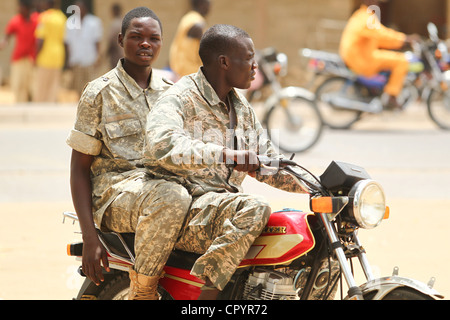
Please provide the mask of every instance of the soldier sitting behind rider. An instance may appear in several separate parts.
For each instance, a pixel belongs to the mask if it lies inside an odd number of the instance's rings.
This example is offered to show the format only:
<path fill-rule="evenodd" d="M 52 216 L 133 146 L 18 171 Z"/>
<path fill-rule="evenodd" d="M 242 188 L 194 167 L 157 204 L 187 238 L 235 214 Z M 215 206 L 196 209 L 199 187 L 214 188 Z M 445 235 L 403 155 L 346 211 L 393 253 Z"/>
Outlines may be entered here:
<path fill-rule="evenodd" d="M 79 218 L 84 243 L 82 265 L 83 272 L 98 286 L 103 279 L 101 264 L 108 270 L 108 262 L 105 250 L 98 238 L 94 223 L 103 230 L 124 233 L 136 233 L 135 253 L 136 259 L 134 270 L 130 270 L 131 287 L 130 292 L 130 299 L 158 299 L 157 284 L 163 268 L 177 238 L 190 204 L 191 197 L 182 185 L 164 180 L 154 180 L 139 164 L 143 156 L 143 152 L 147 114 L 164 91 L 170 87 L 169 83 L 152 71 L 152 64 L 158 57 L 162 44 L 162 29 L 160 20 L 151 9 L 140 7 L 130 11 L 123 19 L 122 31 L 117 40 L 124 51 L 124 59 L 119 61 L 116 68 L 87 85 L 80 100 L 75 125 L 67 140 L 68 145 L 73 148 L 71 164 L 71 184 L 73 203 Z"/>

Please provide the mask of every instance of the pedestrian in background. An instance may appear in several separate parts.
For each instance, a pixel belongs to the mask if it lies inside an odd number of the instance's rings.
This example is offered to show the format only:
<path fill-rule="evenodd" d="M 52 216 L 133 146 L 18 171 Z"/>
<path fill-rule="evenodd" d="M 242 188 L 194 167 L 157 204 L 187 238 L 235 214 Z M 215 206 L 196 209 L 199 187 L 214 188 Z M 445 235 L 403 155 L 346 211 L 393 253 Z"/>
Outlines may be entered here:
<path fill-rule="evenodd" d="M 108 58 L 109 56 L 110 67 L 113 68 L 117 65 L 117 63 L 123 56 L 123 50 L 118 43 L 118 36 L 121 32 L 122 22 L 122 7 L 118 4 L 114 4 L 111 9 L 112 11 L 113 20 L 110 25 L 109 30 L 109 35 L 107 52 Z"/>
<path fill-rule="evenodd" d="M 32 0 L 20 0 L 18 14 L 13 17 L 6 26 L 5 37 L 0 43 L 0 50 L 3 50 L 9 43 L 11 37 L 15 36 L 15 44 L 11 58 L 10 85 L 17 103 L 29 102 L 31 97 L 31 91 L 33 71 L 33 67 L 36 56 L 36 43 L 35 32 L 38 21 L 39 14 L 33 11 L 32 4 Z"/>
<path fill-rule="evenodd" d="M 45 11 L 40 16 L 38 26 L 36 30 L 37 48 L 36 71 L 35 69 L 33 99 L 34 102 L 49 102 L 56 103 L 58 100 L 63 67 L 65 62 L 65 50 L 64 41 L 66 30 L 66 23 L 67 19 L 64 13 L 55 7 L 55 0 L 47 0 L 44 5 Z"/>
<path fill-rule="evenodd" d="M 170 68 L 180 77 L 193 73 L 196 73 L 202 64 L 199 54 L 200 41 L 204 32 L 206 29 L 206 22 L 205 18 L 209 12 L 211 4 L 209 0 L 191 0 L 192 10 L 187 13 L 180 21 L 175 37 L 170 49 Z"/>
<path fill-rule="evenodd" d="M 100 44 L 103 33 L 102 21 L 96 16 L 89 12 L 87 4 L 83 1 L 78 1 L 74 4 L 80 8 L 80 23 L 78 28 L 68 24 L 66 32 L 66 36 L 65 40 L 67 57 L 67 66 L 72 70 L 73 76 L 73 84 L 72 88 L 80 95 L 88 82 L 96 78 L 100 55 Z"/>

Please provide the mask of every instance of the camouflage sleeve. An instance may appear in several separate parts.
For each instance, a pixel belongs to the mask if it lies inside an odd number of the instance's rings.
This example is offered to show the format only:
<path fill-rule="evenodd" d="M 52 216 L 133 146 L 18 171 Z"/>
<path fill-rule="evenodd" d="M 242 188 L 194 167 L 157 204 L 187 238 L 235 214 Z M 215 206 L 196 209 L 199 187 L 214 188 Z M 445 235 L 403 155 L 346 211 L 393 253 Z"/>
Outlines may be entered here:
<path fill-rule="evenodd" d="M 101 138 L 98 130 L 98 126 L 101 120 L 101 94 L 95 94 L 96 91 L 89 84 L 81 97 L 78 106 L 76 119 L 74 127 L 69 134 L 66 143 L 75 150 L 88 155 L 96 155 L 100 154 L 102 146 Z"/>
<path fill-rule="evenodd" d="M 203 142 L 201 138 L 196 139 L 195 134 L 195 128 L 185 128 L 186 108 L 195 103 L 188 97 L 183 97 L 173 94 L 169 94 L 160 99 L 152 109 L 147 118 L 147 135 L 145 153 L 145 166 L 159 166 L 169 171 L 174 172 L 198 170 L 202 170 L 218 163 L 222 153 L 223 146 L 216 144 Z M 192 136 L 190 132 L 194 133 Z"/>
<path fill-rule="evenodd" d="M 259 170 L 256 175 L 256 179 L 261 182 L 265 183 L 271 186 L 285 191 L 297 193 L 304 193 L 303 189 L 300 187 L 290 175 L 283 172 L 279 172 L 275 174 L 269 174 L 263 170 Z M 255 114 L 253 113 L 254 126 L 258 134 L 259 138 L 259 147 L 258 154 L 261 155 L 266 156 L 272 159 L 280 159 L 285 158 L 284 155 L 278 153 L 262 127 Z"/>

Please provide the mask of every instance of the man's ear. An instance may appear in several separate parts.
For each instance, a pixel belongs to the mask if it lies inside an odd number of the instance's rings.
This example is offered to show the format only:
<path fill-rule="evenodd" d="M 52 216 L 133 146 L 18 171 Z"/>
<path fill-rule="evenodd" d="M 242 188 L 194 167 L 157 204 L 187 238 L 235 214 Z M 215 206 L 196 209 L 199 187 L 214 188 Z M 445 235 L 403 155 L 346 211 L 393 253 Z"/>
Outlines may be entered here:
<path fill-rule="evenodd" d="M 119 33 L 118 38 L 118 44 L 121 45 L 119 46 L 123 48 L 123 37 L 122 33 Z"/>
<path fill-rule="evenodd" d="M 220 55 L 218 58 L 219 64 L 222 69 L 226 70 L 228 69 L 230 64 L 229 61 L 228 57 L 224 55 Z"/>

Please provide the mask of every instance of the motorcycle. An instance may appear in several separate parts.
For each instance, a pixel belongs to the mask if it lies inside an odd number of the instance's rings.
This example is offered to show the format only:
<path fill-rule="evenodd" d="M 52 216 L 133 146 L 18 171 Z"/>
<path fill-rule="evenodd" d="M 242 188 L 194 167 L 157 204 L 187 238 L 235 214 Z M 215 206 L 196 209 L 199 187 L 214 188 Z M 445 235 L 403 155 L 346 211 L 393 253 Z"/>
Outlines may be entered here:
<path fill-rule="evenodd" d="M 324 119 L 325 124 L 334 129 L 347 129 L 360 119 L 363 113 L 378 114 L 386 110 L 383 89 L 389 79 L 389 72 L 381 72 L 375 76 L 369 77 L 359 76 L 350 71 L 338 54 L 304 48 L 299 53 L 309 59 L 309 66 L 316 76 L 325 76 L 326 78 L 318 87 L 316 91 L 317 103 Z M 444 42 L 439 39 L 436 26 L 428 23 L 429 41 L 421 41 L 413 45 L 413 51 L 405 52 L 410 68 L 402 91 L 397 98 L 402 110 L 412 103 L 420 98 L 427 103 L 429 117 L 442 129 L 450 130 L 450 94 L 447 87 L 450 83 L 449 56 L 447 47 Z"/>
<path fill-rule="evenodd" d="M 279 79 L 287 74 L 288 60 L 287 56 L 283 53 L 278 53 L 274 48 L 267 48 L 257 52 L 256 56 L 259 68 L 256 71 L 256 78 L 246 93 L 249 102 L 253 102 L 259 98 L 264 100 L 264 115 L 261 122 L 268 130 L 268 134 L 274 144 L 282 151 L 289 153 L 298 153 L 303 152 L 313 147 L 320 139 L 323 129 L 323 124 L 322 117 L 314 101 L 314 94 L 303 88 L 294 86 L 284 87 L 280 83 Z M 266 92 L 270 92 L 270 96 L 266 99 L 264 97 Z"/>
<path fill-rule="evenodd" d="M 261 169 L 270 174 L 280 171 L 290 175 L 309 196 L 311 212 L 287 209 L 273 213 L 260 237 L 256 239 L 230 281 L 219 295 L 219 299 L 230 300 L 332 300 L 337 298 L 337 292 L 340 287 L 340 299 L 353 300 L 433 300 L 445 298 L 433 288 L 434 278 L 427 284 L 412 279 L 399 276 L 397 267 L 391 277 L 375 278 L 368 260 L 366 252 L 358 237 L 358 230 L 375 228 L 390 215 L 382 186 L 371 178 L 364 169 L 355 165 L 333 161 L 321 176 L 317 177 L 294 161 L 285 159 L 277 160 L 260 157 Z M 129 278 L 128 271 L 134 265 L 134 234 L 106 233 L 98 230 L 98 235 L 108 254 L 110 271 L 103 270 L 105 280 L 98 287 L 86 277 L 76 299 L 126 299 L 129 291 Z M 199 296 L 204 282 L 189 273 L 199 255 L 174 249 L 164 269 L 164 276 L 160 279 L 158 291 L 161 300 L 194 300 Z M 358 286 L 353 273 L 353 258 L 358 259 L 367 281 Z M 81 259 L 83 243 L 68 243 L 68 254 Z M 65 212 L 64 217 L 78 220 L 75 213 Z M 344 286 L 343 279 L 348 290 L 345 296 L 343 290 Z M 79 274 L 84 276 L 80 267 Z"/>

